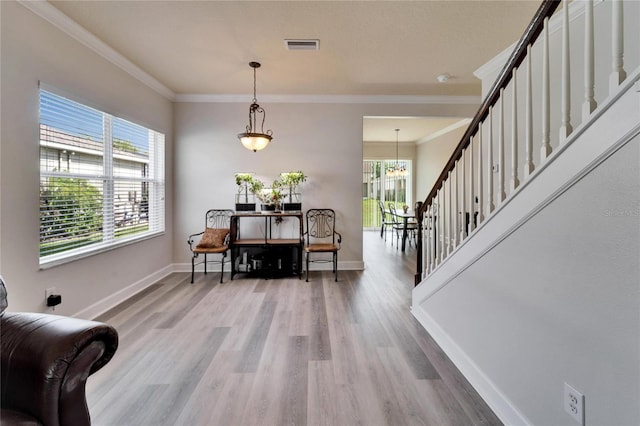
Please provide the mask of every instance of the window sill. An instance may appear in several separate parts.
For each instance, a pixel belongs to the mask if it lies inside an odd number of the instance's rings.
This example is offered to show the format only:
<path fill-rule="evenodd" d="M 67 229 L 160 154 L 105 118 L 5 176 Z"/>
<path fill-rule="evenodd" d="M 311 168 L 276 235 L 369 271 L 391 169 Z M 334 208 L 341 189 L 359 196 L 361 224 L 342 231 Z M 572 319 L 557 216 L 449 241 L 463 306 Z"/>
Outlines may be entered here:
<path fill-rule="evenodd" d="M 53 255 L 49 256 L 45 259 L 40 259 L 39 269 L 44 270 L 85 258 L 102 253 L 140 242 L 166 234 L 164 231 L 159 231 L 141 236 L 133 237 L 129 239 L 123 239 L 109 244 L 105 244 L 88 250 L 83 250 L 79 252 L 68 253 L 64 253 L 57 255 Z"/>

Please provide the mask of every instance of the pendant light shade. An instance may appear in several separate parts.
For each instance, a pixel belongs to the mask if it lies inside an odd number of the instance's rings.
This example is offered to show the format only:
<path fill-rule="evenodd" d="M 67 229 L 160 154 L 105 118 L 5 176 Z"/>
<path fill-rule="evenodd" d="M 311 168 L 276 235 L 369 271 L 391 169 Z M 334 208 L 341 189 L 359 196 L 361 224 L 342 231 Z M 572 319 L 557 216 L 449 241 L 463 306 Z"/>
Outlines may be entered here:
<path fill-rule="evenodd" d="M 250 62 L 249 65 L 253 69 L 254 75 L 253 96 L 253 100 L 249 110 L 249 123 L 246 127 L 246 132 L 238 134 L 238 137 L 244 147 L 255 152 L 265 148 L 272 139 L 273 132 L 270 129 L 265 132 L 263 128 L 266 114 L 263 108 L 257 104 L 256 93 L 256 69 L 262 65 L 257 62 Z M 257 129 L 258 115 L 261 115 L 260 126 L 260 130 Z"/>

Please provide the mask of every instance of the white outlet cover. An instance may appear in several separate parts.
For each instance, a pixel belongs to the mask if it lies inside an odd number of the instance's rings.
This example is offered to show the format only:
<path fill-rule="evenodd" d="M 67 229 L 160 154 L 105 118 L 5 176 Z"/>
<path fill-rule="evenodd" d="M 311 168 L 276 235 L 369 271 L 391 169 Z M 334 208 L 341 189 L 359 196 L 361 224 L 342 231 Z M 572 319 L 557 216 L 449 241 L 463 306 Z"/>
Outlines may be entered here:
<path fill-rule="evenodd" d="M 585 411 L 584 413 L 585 400 L 584 395 L 566 383 L 564 385 L 564 408 L 566 412 L 570 415 L 581 425 L 585 425 L 584 418 Z"/>

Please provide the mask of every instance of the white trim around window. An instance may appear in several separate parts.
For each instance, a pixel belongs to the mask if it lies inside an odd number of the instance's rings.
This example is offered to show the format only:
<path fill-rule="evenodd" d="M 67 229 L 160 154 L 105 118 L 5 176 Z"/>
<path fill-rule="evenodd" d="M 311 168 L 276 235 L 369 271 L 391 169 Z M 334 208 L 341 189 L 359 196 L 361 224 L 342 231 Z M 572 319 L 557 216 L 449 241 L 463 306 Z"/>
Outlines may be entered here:
<path fill-rule="evenodd" d="M 139 241 L 164 233 L 165 223 L 164 135 L 158 132 L 56 94 L 41 85 L 40 92 L 39 142 L 40 150 L 39 167 L 40 171 L 39 246 L 41 268 L 49 267 Z"/>

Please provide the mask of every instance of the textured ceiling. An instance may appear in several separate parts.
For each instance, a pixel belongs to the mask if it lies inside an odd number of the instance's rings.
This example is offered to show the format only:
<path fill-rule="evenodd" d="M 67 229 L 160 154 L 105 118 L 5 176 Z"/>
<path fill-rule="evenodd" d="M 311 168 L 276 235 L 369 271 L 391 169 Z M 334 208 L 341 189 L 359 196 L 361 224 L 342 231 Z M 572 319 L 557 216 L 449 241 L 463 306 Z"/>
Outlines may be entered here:
<path fill-rule="evenodd" d="M 50 1 L 52 5 L 153 77 L 175 94 L 244 95 L 252 91 L 252 71 L 247 62 L 258 61 L 263 63 L 257 74 L 257 99 L 262 95 L 359 95 L 480 96 L 480 84 L 472 72 L 519 39 L 541 1 L 514 0 L 494 1 L 477 0 L 415 1 L 317 1 L 303 0 L 281 1 L 111 1 Z M 395 128 L 400 128 L 400 141 L 419 142 L 444 129 L 455 127 L 461 118 L 403 117 L 365 117 L 363 121 L 363 141 L 395 142 Z M 320 49 L 316 51 L 287 51 L 284 39 L 320 39 Z M 448 83 L 437 83 L 437 76 L 445 73 L 452 76 Z"/>
<path fill-rule="evenodd" d="M 247 63 L 255 59 L 264 65 L 258 71 L 258 94 L 389 95 L 480 95 L 480 85 L 472 72 L 518 39 L 539 5 L 539 1 L 508 0 L 504 1 L 373 1 L 52 1 L 54 6 L 176 93 L 181 94 L 244 94 L 252 91 L 252 72 Z M 320 49 L 316 51 L 286 51 L 284 42 L 286 38 L 320 38 Z M 445 84 L 437 83 L 436 76 L 447 72 L 453 77 Z"/>

